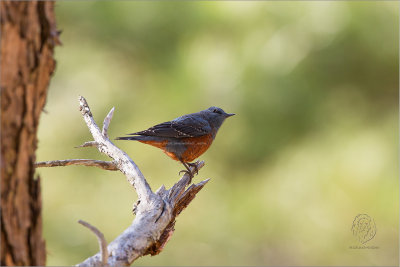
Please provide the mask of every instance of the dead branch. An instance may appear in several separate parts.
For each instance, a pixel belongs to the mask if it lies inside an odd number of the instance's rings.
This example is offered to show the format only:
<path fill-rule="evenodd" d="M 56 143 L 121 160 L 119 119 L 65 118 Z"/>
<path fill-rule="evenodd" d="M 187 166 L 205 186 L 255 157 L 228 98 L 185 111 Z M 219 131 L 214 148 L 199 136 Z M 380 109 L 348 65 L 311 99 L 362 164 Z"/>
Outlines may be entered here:
<path fill-rule="evenodd" d="M 82 220 L 79 220 L 78 223 L 79 223 L 92 231 L 96 236 L 98 240 L 100 249 L 100 252 L 102 256 L 102 265 L 104 266 L 108 266 L 108 258 L 107 243 L 104 236 L 102 232 L 95 227 L 90 224 L 89 223 Z"/>
<path fill-rule="evenodd" d="M 35 165 L 36 168 L 43 167 L 53 167 L 64 166 L 75 165 L 92 166 L 100 168 L 105 170 L 109 170 L 114 171 L 119 170 L 114 162 L 103 161 L 88 159 L 68 159 L 66 160 L 45 161 L 43 162 L 36 162 Z"/>
<path fill-rule="evenodd" d="M 79 146 L 74 147 L 76 148 L 87 147 L 97 147 L 98 144 L 94 141 L 88 141 L 83 144 Z"/>
<path fill-rule="evenodd" d="M 113 107 L 105 118 L 103 122 L 103 127 L 102 132 L 103 136 L 106 136 L 104 137 L 109 138 L 108 135 L 108 128 L 110 123 L 113 116 L 113 115 L 115 108 Z"/>
<path fill-rule="evenodd" d="M 168 191 L 163 185 L 154 193 L 151 189 L 145 178 L 138 167 L 126 153 L 114 145 L 109 139 L 107 132 L 114 112 L 114 108 L 110 111 L 104 120 L 102 131 L 96 124 L 87 102 L 83 97 L 79 97 L 80 110 L 88 128 L 94 140 L 85 143 L 79 147 L 96 147 L 100 152 L 110 157 L 113 160 L 109 162 L 102 162 L 93 160 L 79 160 L 53 161 L 51 165 L 46 162 L 37 163 L 37 167 L 42 167 L 76 165 L 94 166 L 98 167 L 108 165 L 110 170 L 115 167 L 126 176 L 127 180 L 135 189 L 138 195 L 138 204 L 136 207 L 136 216 L 131 225 L 113 241 L 107 246 L 108 262 L 109 266 L 127 266 L 133 263 L 138 257 L 149 254 L 154 255 L 160 253 L 174 232 L 175 220 L 184 208 L 185 209 L 209 180 L 205 180 L 197 184 L 193 184 L 188 187 L 191 182 L 190 176 L 186 174 Z M 100 252 L 77 265 L 78 266 L 104 266 L 104 257 Z M 197 162 L 197 170 L 204 166 L 204 162 Z M 194 171 L 194 166 L 190 168 Z M 86 164 L 81 164 L 86 161 Z"/>

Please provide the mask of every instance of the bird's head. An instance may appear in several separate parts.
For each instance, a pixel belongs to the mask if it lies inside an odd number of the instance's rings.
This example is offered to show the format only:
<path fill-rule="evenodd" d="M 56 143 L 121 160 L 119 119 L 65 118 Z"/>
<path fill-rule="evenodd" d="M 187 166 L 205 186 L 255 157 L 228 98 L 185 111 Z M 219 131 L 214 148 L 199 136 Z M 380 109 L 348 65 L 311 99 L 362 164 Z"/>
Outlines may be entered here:
<path fill-rule="evenodd" d="M 217 129 L 221 126 L 225 119 L 234 115 L 236 114 L 232 113 L 226 113 L 225 111 L 218 107 L 213 106 L 204 111 L 204 113 L 205 117 L 209 123 L 210 123 L 213 128 Z"/>

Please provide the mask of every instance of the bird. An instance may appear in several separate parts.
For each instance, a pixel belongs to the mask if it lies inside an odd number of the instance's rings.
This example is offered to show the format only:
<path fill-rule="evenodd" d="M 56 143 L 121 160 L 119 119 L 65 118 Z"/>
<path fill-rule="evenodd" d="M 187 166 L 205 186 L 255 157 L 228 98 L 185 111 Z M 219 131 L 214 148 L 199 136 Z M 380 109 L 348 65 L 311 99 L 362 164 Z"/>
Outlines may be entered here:
<path fill-rule="evenodd" d="M 219 129 L 225 120 L 225 119 L 236 114 L 233 113 L 226 113 L 223 109 L 213 106 L 210 108 L 194 113 L 184 115 L 169 121 L 158 124 L 145 130 L 128 134 L 124 137 L 117 137 L 116 140 L 131 140 L 136 141 L 156 147 L 162 150 L 168 156 L 174 160 L 181 162 L 186 169 L 179 172 L 188 173 L 192 179 L 195 173 L 198 173 L 197 164 L 191 162 L 206 152 L 213 142 Z M 195 167 L 192 173 L 190 167 Z"/>

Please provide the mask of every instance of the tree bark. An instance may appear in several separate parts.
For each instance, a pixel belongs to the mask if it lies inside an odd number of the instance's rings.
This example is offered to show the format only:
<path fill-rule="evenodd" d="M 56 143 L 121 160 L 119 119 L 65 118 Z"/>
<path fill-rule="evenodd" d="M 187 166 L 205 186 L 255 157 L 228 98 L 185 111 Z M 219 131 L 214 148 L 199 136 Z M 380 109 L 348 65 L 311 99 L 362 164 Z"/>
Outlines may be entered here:
<path fill-rule="evenodd" d="M 34 172 L 35 152 L 37 145 L 37 132 L 40 115 L 45 104 L 50 78 L 55 68 L 55 61 L 53 57 L 54 46 L 59 43 L 55 22 L 54 9 L 54 2 L 20 1 L 5 1 L 0 2 L 1 20 L 1 146 L 1 265 L 45 265 L 46 256 L 45 245 L 42 234 L 40 178 L 34 179 Z"/>

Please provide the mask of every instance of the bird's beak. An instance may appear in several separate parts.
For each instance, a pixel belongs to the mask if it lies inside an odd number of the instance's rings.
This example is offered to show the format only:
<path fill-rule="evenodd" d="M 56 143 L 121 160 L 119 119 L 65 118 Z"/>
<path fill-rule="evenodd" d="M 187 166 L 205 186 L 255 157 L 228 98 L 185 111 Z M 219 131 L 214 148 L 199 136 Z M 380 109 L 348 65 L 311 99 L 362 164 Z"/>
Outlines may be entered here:
<path fill-rule="evenodd" d="M 233 113 L 226 113 L 226 117 L 230 117 L 236 115 Z"/>

